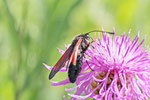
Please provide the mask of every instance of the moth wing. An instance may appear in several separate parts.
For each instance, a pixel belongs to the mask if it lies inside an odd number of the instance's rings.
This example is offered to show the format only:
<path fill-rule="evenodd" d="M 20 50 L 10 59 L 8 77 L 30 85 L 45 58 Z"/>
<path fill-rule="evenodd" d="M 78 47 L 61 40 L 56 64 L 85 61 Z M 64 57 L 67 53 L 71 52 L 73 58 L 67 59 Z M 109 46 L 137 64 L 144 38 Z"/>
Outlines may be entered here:
<path fill-rule="evenodd" d="M 77 56 L 78 55 L 74 55 L 77 53 L 79 46 L 81 43 L 82 39 L 79 39 L 75 45 L 76 46 L 71 45 L 66 51 L 55 65 L 51 71 L 49 77 L 49 79 L 52 79 L 55 75 L 64 65 L 67 60 L 69 60 L 68 64 L 66 65 L 69 66 L 70 65 L 70 61 L 71 63 L 73 59 L 74 60 L 75 63 Z M 72 58 L 76 58 L 74 59 Z"/>
<path fill-rule="evenodd" d="M 73 50 L 73 46 L 71 45 L 65 52 L 61 57 L 57 63 L 55 65 L 51 71 L 49 77 L 49 79 L 52 79 L 59 70 L 64 66 L 65 62 L 69 59 L 71 54 Z"/>
<path fill-rule="evenodd" d="M 75 47 L 73 53 L 72 53 L 67 66 L 68 68 L 71 62 L 72 63 L 75 65 L 76 65 L 77 57 L 80 52 L 79 48 L 81 43 L 82 39 L 79 39 L 78 42 L 77 42 Z"/>

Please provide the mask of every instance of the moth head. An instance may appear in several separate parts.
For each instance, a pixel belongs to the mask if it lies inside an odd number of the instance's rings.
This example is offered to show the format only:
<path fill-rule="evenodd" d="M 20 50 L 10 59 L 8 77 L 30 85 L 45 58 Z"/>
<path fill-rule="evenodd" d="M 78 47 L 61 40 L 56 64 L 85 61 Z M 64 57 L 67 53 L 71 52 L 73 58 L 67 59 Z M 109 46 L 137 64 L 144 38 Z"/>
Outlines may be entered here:
<path fill-rule="evenodd" d="M 89 33 L 85 33 L 84 38 L 88 39 L 87 40 L 91 39 L 91 35 L 90 37 Z"/>

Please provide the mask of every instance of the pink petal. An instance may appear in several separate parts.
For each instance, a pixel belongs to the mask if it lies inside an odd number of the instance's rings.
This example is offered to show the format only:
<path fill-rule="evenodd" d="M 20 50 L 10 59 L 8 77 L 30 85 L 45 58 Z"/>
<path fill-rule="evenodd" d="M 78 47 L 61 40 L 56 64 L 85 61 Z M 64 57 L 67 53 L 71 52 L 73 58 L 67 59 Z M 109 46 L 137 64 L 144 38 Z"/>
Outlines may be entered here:
<path fill-rule="evenodd" d="M 59 82 L 51 81 L 51 82 L 53 86 L 65 85 L 70 83 L 69 79 L 67 77 L 67 79 Z"/>
<path fill-rule="evenodd" d="M 48 65 L 43 63 L 43 64 L 48 70 L 52 70 L 53 67 L 49 66 Z M 60 72 L 66 72 L 67 71 L 66 67 L 62 67 L 60 70 Z"/>

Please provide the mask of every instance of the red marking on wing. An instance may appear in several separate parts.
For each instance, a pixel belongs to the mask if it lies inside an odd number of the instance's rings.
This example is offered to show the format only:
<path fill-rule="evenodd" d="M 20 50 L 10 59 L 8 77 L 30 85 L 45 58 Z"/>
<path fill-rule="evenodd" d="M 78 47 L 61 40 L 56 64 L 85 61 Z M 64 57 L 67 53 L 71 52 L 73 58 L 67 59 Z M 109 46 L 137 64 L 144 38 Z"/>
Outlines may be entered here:
<path fill-rule="evenodd" d="M 71 62 L 75 65 L 76 65 L 76 63 L 77 57 L 80 51 L 78 50 L 80 49 L 76 49 L 73 55 Z"/>
<path fill-rule="evenodd" d="M 56 73 L 62 68 L 60 67 L 63 67 L 66 61 L 70 58 L 72 51 L 72 50 L 73 49 L 71 45 L 65 52 L 59 60 L 55 65 L 51 71 L 49 77 L 49 79 L 53 78 Z"/>
<path fill-rule="evenodd" d="M 80 52 L 79 47 L 81 43 L 82 39 L 79 39 L 77 43 L 76 44 L 75 48 L 70 58 L 70 62 L 72 62 L 75 66 L 76 64 L 77 57 L 79 53 Z"/>

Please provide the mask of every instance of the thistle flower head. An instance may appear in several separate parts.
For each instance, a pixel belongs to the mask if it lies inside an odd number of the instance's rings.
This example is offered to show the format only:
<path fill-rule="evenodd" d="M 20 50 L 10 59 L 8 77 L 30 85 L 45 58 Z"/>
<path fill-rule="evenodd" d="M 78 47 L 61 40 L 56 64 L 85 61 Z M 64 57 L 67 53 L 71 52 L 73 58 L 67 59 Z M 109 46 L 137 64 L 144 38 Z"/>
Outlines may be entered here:
<path fill-rule="evenodd" d="M 109 34 L 103 33 L 103 35 L 101 39 L 99 34 L 97 39 L 95 36 L 95 42 L 91 45 L 93 46 L 89 47 L 85 54 L 85 58 L 83 60 L 82 69 L 76 81 L 76 86 L 72 88 L 64 90 L 69 91 L 76 90 L 75 94 L 67 94 L 72 97 L 71 100 L 78 99 L 83 99 L 92 98 L 96 100 L 123 100 L 127 99 L 132 100 L 141 100 L 149 99 L 150 95 L 150 61 L 149 54 L 147 51 L 147 49 L 142 46 L 144 39 L 139 43 L 138 42 L 139 38 L 139 34 L 133 39 L 135 40 L 130 39 L 129 35 L 130 31 L 126 36 L 123 34 L 120 36 L 116 36 L 115 34 L 112 36 L 107 35 Z M 52 82 L 52 85 L 56 86 L 59 85 L 63 85 L 68 84 L 70 83 L 68 77 L 66 80 L 59 82 Z M 66 70 L 65 66 L 59 71 L 66 71 Z M 46 65 L 45 66 L 50 70 L 53 68 Z M 59 50 L 62 54 L 63 54 L 63 50 Z M 85 62 L 88 61 L 88 64 Z M 84 95 L 80 94 L 84 93 Z"/>

